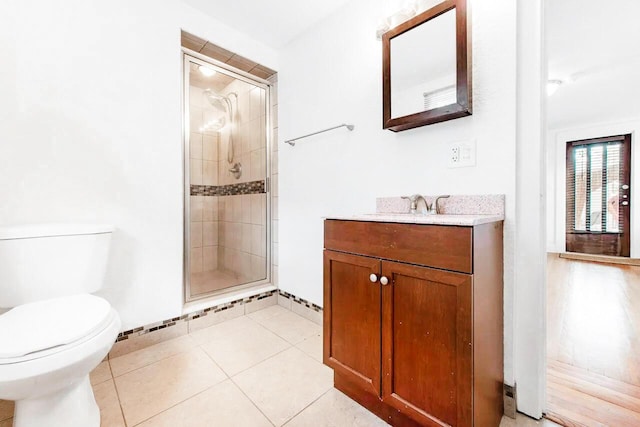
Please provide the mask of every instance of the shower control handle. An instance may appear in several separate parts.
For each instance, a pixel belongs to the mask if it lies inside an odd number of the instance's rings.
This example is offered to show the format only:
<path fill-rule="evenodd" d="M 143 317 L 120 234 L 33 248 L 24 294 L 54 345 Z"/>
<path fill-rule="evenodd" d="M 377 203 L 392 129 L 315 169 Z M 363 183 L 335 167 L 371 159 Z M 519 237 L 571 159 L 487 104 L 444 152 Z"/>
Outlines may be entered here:
<path fill-rule="evenodd" d="M 241 163 L 237 162 L 239 163 L 235 163 L 232 168 L 229 169 L 229 173 L 230 172 L 234 175 L 235 179 L 239 179 L 241 177 L 242 173 L 242 167 Z"/>

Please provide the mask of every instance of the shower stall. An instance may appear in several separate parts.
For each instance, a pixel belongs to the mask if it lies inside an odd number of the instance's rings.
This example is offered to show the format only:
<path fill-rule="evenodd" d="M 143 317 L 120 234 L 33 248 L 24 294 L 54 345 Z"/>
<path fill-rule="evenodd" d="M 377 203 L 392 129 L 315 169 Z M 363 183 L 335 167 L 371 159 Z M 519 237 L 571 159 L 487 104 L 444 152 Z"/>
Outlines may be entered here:
<path fill-rule="evenodd" d="M 270 97 L 271 87 L 269 82 L 200 56 L 184 53 L 184 137 L 185 221 L 184 225 L 185 247 L 185 302 L 231 291 L 269 283 L 271 278 L 269 173 L 270 167 Z"/>

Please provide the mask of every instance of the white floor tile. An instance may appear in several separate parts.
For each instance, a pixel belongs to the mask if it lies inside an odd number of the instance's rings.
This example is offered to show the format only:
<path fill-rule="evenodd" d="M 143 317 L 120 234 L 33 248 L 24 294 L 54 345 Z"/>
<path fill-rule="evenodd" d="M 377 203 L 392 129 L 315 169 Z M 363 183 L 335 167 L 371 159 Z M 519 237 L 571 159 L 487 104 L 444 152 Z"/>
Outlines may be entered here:
<path fill-rule="evenodd" d="M 90 381 L 92 385 L 98 384 L 108 380 L 112 378 L 111 370 L 109 364 L 109 362 L 105 360 L 98 365 L 90 374 Z"/>
<path fill-rule="evenodd" d="M 201 329 L 190 333 L 190 337 L 194 339 L 197 344 L 202 345 L 217 338 L 222 333 L 226 333 L 231 334 L 235 332 L 239 333 L 240 330 L 253 327 L 256 323 L 247 316 L 241 316 L 203 329 Z"/>
<path fill-rule="evenodd" d="M 210 340 L 201 346 L 230 377 L 290 347 L 289 343 L 257 323 L 252 321 L 252 325 L 235 330 L 227 328 L 213 328 L 208 335 Z"/>
<path fill-rule="evenodd" d="M 388 424 L 366 409 L 336 389 L 331 389 L 319 399 L 305 409 L 286 424 L 286 427 L 332 427 L 336 426 L 365 427 L 388 426 Z"/>
<path fill-rule="evenodd" d="M 323 359 L 323 338 L 321 333 L 306 338 L 295 346 L 300 349 L 306 353 L 311 356 L 319 362 L 322 363 Z"/>
<path fill-rule="evenodd" d="M 322 327 L 278 305 L 248 315 L 253 319 L 292 344 L 298 344 L 306 338 L 321 333 Z"/>
<path fill-rule="evenodd" d="M 100 409 L 100 421 L 101 426 L 118 427 L 125 427 L 125 424 L 118 397 L 113 380 L 110 379 L 93 386 L 94 395 L 97 403 Z"/>
<path fill-rule="evenodd" d="M 119 376 L 134 370 L 154 363 L 160 360 L 191 350 L 196 345 L 193 339 L 189 336 L 185 335 L 174 339 L 168 340 L 140 350 L 125 354 L 125 355 L 110 359 L 111 369 L 115 377 Z"/>
<path fill-rule="evenodd" d="M 321 364 L 295 347 L 293 347 L 231 378 L 268 418 L 277 426 L 281 426 L 287 421 L 327 391 L 332 388 L 333 382 L 332 370 Z"/>
<path fill-rule="evenodd" d="M 268 420 L 238 388 L 231 381 L 227 380 L 167 410 L 139 425 L 143 427 L 199 427 L 203 426 L 230 427 L 242 426 L 261 427 L 273 426 Z"/>
<path fill-rule="evenodd" d="M 227 378 L 221 369 L 199 347 L 188 352 L 175 355 L 115 378 L 116 385 L 127 425 L 133 426 L 203 391 Z"/>

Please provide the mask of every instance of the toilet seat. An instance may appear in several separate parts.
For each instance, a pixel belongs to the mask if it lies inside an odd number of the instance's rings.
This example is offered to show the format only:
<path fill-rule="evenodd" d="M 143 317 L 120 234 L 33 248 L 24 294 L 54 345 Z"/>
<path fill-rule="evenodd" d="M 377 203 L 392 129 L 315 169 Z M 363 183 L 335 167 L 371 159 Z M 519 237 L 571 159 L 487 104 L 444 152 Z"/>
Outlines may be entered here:
<path fill-rule="evenodd" d="M 89 339 L 103 330 L 112 322 L 112 310 L 110 304 L 104 299 L 88 294 L 76 295 L 40 301 L 19 306 L 0 316 L 0 340 L 3 344 L 0 348 L 0 365 L 17 363 L 44 357 L 68 348 L 75 343 L 79 343 Z"/>

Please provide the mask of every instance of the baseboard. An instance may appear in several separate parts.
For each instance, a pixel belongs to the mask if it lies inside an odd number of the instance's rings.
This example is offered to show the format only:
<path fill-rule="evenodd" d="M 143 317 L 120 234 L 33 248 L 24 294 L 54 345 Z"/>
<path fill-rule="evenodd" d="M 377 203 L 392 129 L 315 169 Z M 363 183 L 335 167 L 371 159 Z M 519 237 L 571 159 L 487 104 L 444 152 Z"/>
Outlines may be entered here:
<path fill-rule="evenodd" d="M 566 252 L 557 254 L 560 258 L 576 260 L 587 261 L 611 264 L 615 264 L 636 266 L 640 266 L 640 259 L 623 257 L 607 256 L 603 255 L 585 254 L 579 253 Z"/>
<path fill-rule="evenodd" d="M 279 305 L 317 324 L 322 325 L 323 312 L 321 307 L 288 293 L 277 290 L 273 290 L 227 302 L 199 310 L 177 317 L 156 322 L 129 330 L 121 332 L 118 337 L 107 358 L 114 358 L 187 334 L 196 330 L 206 328 L 222 322 L 254 312 L 273 305 Z"/>
<path fill-rule="evenodd" d="M 295 296 L 279 289 L 278 298 L 278 304 L 283 307 L 288 309 L 301 316 L 321 326 L 323 325 L 323 309 L 320 307 L 304 299 Z"/>
<path fill-rule="evenodd" d="M 171 339 L 187 334 L 196 330 L 201 329 L 277 304 L 278 300 L 278 290 L 273 290 L 213 306 L 177 317 L 156 322 L 129 330 L 121 332 L 118 336 L 115 343 L 110 352 L 108 358 L 114 358 Z"/>

